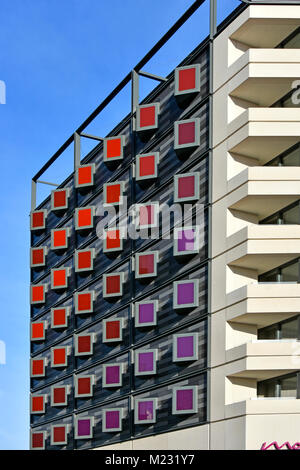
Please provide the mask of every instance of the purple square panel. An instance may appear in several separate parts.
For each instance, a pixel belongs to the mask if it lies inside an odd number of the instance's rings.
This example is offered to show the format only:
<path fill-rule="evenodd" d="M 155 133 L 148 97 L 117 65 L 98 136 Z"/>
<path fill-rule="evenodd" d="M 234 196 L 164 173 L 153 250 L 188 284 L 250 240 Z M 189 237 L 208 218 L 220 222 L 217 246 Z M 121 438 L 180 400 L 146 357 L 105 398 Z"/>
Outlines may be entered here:
<path fill-rule="evenodd" d="M 113 410 L 115 411 L 106 411 L 106 428 L 109 429 L 115 429 L 120 427 L 120 412 L 117 410 Z"/>
<path fill-rule="evenodd" d="M 154 353 L 152 352 L 142 352 L 144 353 L 139 353 L 138 358 L 138 371 L 141 372 L 149 372 L 153 371 L 154 355 Z"/>
<path fill-rule="evenodd" d="M 143 401 L 138 403 L 138 417 L 139 421 L 144 421 L 153 420 L 154 414 L 154 404 L 152 400 L 148 400 L 150 401 Z"/>
<path fill-rule="evenodd" d="M 190 283 L 178 284 L 177 287 L 177 301 L 178 305 L 189 304 L 193 304 L 195 299 L 194 298 L 194 283 L 192 282 Z"/>
<path fill-rule="evenodd" d="M 184 229 L 186 230 L 179 231 L 178 234 L 178 241 L 177 239 L 178 247 L 178 251 L 181 252 L 191 251 L 195 249 L 195 231 L 192 229 Z"/>
<path fill-rule="evenodd" d="M 154 303 L 150 304 L 140 304 L 139 307 L 139 323 L 149 323 L 154 321 Z"/>
<path fill-rule="evenodd" d="M 106 383 L 107 385 L 112 384 L 118 384 L 120 381 L 120 366 L 110 366 L 106 367 Z"/>
<path fill-rule="evenodd" d="M 82 436 L 82 437 L 90 435 L 91 428 L 91 424 L 89 419 L 81 419 L 77 421 L 77 432 L 78 436 Z"/>
<path fill-rule="evenodd" d="M 185 410 L 189 410 L 193 409 L 193 389 L 186 389 L 184 390 L 177 390 L 176 395 L 176 408 L 178 411 Z"/>
<path fill-rule="evenodd" d="M 177 357 L 179 358 L 192 357 L 194 354 L 194 337 L 192 336 L 187 336 L 185 337 L 178 337 L 177 340 Z"/>

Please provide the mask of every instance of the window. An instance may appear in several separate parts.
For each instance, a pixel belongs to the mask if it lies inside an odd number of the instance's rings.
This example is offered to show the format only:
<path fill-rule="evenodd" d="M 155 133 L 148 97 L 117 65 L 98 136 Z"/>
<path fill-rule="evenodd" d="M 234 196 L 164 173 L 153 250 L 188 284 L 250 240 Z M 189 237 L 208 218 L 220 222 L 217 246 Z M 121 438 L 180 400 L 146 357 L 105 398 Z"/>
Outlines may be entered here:
<path fill-rule="evenodd" d="M 45 266 L 45 260 L 47 253 L 47 247 L 45 246 L 40 246 L 42 247 L 32 248 L 31 249 L 31 267 L 34 268 L 41 267 Z"/>
<path fill-rule="evenodd" d="M 70 235 L 70 228 L 63 228 L 59 229 L 55 229 L 51 230 L 51 249 L 57 250 L 64 249 L 68 248 L 68 238 Z"/>
<path fill-rule="evenodd" d="M 156 374 L 156 366 L 157 356 L 158 354 L 157 349 L 149 349 L 145 350 L 137 350 L 135 353 L 135 375 L 138 376 L 147 375 L 151 375 Z"/>
<path fill-rule="evenodd" d="M 173 308 L 177 309 L 186 308 L 197 307 L 199 304 L 199 280 L 198 279 L 194 280 L 189 280 L 177 281 L 173 283 Z"/>
<path fill-rule="evenodd" d="M 93 228 L 94 206 L 89 206 L 91 207 L 76 208 L 75 211 L 75 229 L 78 230 L 85 230 Z"/>
<path fill-rule="evenodd" d="M 95 249 L 93 248 L 91 249 L 75 250 L 74 259 L 75 257 L 75 272 L 81 272 L 92 271 L 94 268 Z"/>
<path fill-rule="evenodd" d="M 61 385 L 63 386 L 52 386 L 51 389 L 51 406 L 59 407 L 63 406 L 63 407 L 67 406 L 68 402 L 68 391 L 69 386 L 65 385 Z"/>
<path fill-rule="evenodd" d="M 182 202 L 195 201 L 199 200 L 200 194 L 200 173 L 196 172 L 194 173 L 189 173 L 174 175 L 174 202 Z"/>
<path fill-rule="evenodd" d="M 109 364 L 103 365 L 103 371 L 102 386 L 103 388 L 120 387 L 122 386 L 122 365 L 120 364 L 115 363 L 113 364 Z"/>
<path fill-rule="evenodd" d="M 75 376 L 75 397 L 78 398 L 82 398 L 89 397 L 93 396 L 93 387 L 95 383 L 95 376 L 93 375 L 86 375 L 84 376 Z"/>
<path fill-rule="evenodd" d="M 137 424 L 148 424 L 155 423 L 156 421 L 157 398 L 147 398 L 145 399 L 135 399 L 134 408 L 134 423 Z"/>
<path fill-rule="evenodd" d="M 56 367 L 54 368 L 61 367 L 66 367 L 67 365 L 68 348 L 69 347 L 66 346 L 62 347 L 55 347 L 51 348 L 51 367 Z"/>
<path fill-rule="evenodd" d="M 123 319 L 116 319 L 112 320 L 110 319 L 106 319 L 108 320 L 103 320 L 103 342 L 105 343 L 118 342 L 122 341 L 123 325 Z"/>
<path fill-rule="evenodd" d="M 137 132 L 144 131 L 155 129 L 158 127 L 158 118 L 159 112 L 160 106 L 159 108 L 159 103 L 152 103 L 154 104 L 149 104 L 137 106 L 136 113 L 136 128 Z"/>
<path fill-rule="evenodd" d="M 135 177 L 137 181 L 141 181 L 151 179 L 157 178 L 158 174 L 159 152 L 152 152 L 154 153 L 142 154 L 136 156 L 136 172 Z"/>
<path fill-rule="evenodd" d="M 68 287 L 68 278 L 71 272 L 70 268 L 60 268 L 56 269 L 51 269 L 51 288 L 56 290 L 57 289 L 64 289 Z"/>
<path fill-rule="evenodd" d="M 298 386 L 299 380 L 299 374 L 295 373 L 275 378 L 265 380 L 257 382 L 257 397 L 282 398 L 299 398 Z"/>
<path fill-rule="evenodd" d="M 51 445 L 63 445 L 67 444 L 68 430 L 68 425 L 58 424 L 56 425 L 52 425 L 51 428 L 51 442 L 50 440 Z"/>
<path fill-rule="evenodd" d="M 103 150 L 104 152 L 103 157 L 103 161 L 106 162 L 110 162 L 123 159 L 123 151 L 125 143 L 125 138 L 121 135 L 122 136 L 117 136 L 105 138 L 103 142 Z"/>
<path fill-rule="evenodd" d="M 75 310 L 75 314 L 80 314 L 93 313 L 93 303 L 95 299 L 95 292 L 93 291 L 82 291 L 80 292 L 76 292 L 74 295 Z"/>
<path fill-rule="evenodd" d="M 173 335 L 173 362 L 193 361 L 198 359 L 198 333 L 191 333 L 189 334 L 177 334 Z"/>
<path fill-rule="evenodd" d="M 117 206 L 121 205 L 123 201 L 124 183 L 122 180 L 121 182 L 119 182 L 107 183 L 103 185 L 103 204 L 106 205 L 110 205 Z"/>
<path fill-rule="evenodd" d="M 32 395 L 31 398 L 31 414 L 44 414 L 45 412 L 45 407 L 47 395 Z"/>
<path fill-rule="evenodd" d="M 200 91 L 200 64 L 194 64 L 186 66 L 182 67 L 175 68 L 175 96 L 177 96 L 189 94 L 196 93 Z"/>
<path fill-rule="evenodd" d="M 96 338 L 94 333 L 89 333 L 91 334 L 85 334 L 75 335 L 75 356 L 81 356 L 92 355 L 93 353 L 93 345 L 95 342 Z"/>
<path fill-rule="evenodd" d="M 75 439 L 90 439 L 94 436 L 93 435 L 94 417 L 84 416 L 86 417 L 78 418 L 80 417 L 75 417 Z"/>
<path fill-rule="evenodd" d="M 123 238 L 121 237 L 121 233 L 120 229 L 119 229 L 114 228 L 103 231 L 103 252 L 106 253 L 114 252 L 118 252 L 123 250 Z"/>
<path fill-rule="evenodd" d="M 136 262 L 135 271 L 135 278 L 139 279 L 142 278 L 154 277 L 157 276 L 157 265 L 159 258 L 159 252 L 155 251 L 151 252 L 136 253 L 135 257 Z"/>
<path fill-rule="evenodd" d="M 44 304 L 45 302 L 45 296 L 47 289 L 47 284 L 38 284 L 34 285 L 31 285 L 31 303 L 32 305 L 39 304 Z"/>
<path fill-rule="evenodd" d="M 174 235 L 173 252 L 174 256 L 178 256 L 189 255 L 199 253 L 200 244 L 199 243 L 199 227 L 185 227 L 183 228 L 174 228 Z"/>
<path fill-rule="evenodd" d="M 200 118 L 195 118 L 186 120 L 178 121 L 174 123 L 174 132 L 175 136 L 174 149 L 177 151 L 185 151 L 189 149 L 192 150 L 200 145 Z"/>
<path fill-rule="evenodd" d="M 54 328 L 64 328 L 68 326 L 68 317 L 70 314 L 70 307 L 60 307 L 56 308 L 52 308 L 51 311 L 51 327 Z"/>
<path fill-rule="evenodd" d="M 111 408 L 109 409 L 103 409 L 102 414 L 102 432 L 117 432 L 122 430 L 122 425 L 123 409 L 121 408 Z"/>
<path fill-rule="evenodd" d="M 45 448 L 45 443 L 46 431 L 31 431 L 31 449 L 34 450 L 44 450 Z"/>
<path fill-rule="evenodd" d="M 153 326 L 157 324 L 157 316 L 158 304 L 158 300 L 151 301 L 143 301 L 135 303 L 135 327 L 144 327 Z"/>
<path fill-rule="evenodd" d="M 65 189 L 61 189 L 53 190 L 51 193 L 51 209 L 52 211 L 56 211 L 66 209 L 68 208 L 68 200 L 70 193 L 70 188 L 63 188 Z"/>
<path fill-rule="evenodd" d="M 31 377 L 33 378 L 44 377 L 45 375 L 46 359 L 44 358 L 40 358 L 36 359 L 31 359 Z"/>
<path fill-rule="evenodd" d="M 260 329 L 258 329 L 258 340 L 272 340 L 289 339 L 293 339 L 297 340 L 300 336 L 300 316 L 298 315 L 290 319 L 274 324 L 268 326 Z"/>
<path fill-rule="evenodd" d="M 105 298 L 116 297 L 122 296 L 123 292 L 124 273 L 111 273 L 109 274 L 104 274 L 103 277 L 103 297 Z"/>
<path fill-rule="evenodd" d="M 147 228 L 153 228 L 158 227 L 159 215 L 159 203 L 155 202 L 156 203 L 140 204 L 136 204 L 135 209 L 137 213 L 137 218 L 136 225 L 138 225 L 140 229 Z"/>
<path fill-rule="evenodd" d="M 172 406 L 172 414 L 191 414 L 196 413 L 198 409 L 197 400 L 197 386 L 187 386 L 183 387 L 173 387 Z"/>
<path fill-rule="evenodd" d="M 82 165 L 77 168 L 75 174 L 75 187 L 79 189 L 82 188 L 93 186 L 94 184 L 95 164 L 89 164 L 85 165 Z"/>
<path fill-rule="evenodd" d="M 48 211 L 45 209 L 41 210 L 31 211 L 31 230 L 44 230 L 46 226 L 47 212 Z"/>
<path fill-rule="evenodd" d="M 38 322 L 33 322 L 31 325 L 31 341 L 44 341 L 45 339 L 45 331 L 47 326 L 47 322 L 45 321 L 36 321 Z"/>

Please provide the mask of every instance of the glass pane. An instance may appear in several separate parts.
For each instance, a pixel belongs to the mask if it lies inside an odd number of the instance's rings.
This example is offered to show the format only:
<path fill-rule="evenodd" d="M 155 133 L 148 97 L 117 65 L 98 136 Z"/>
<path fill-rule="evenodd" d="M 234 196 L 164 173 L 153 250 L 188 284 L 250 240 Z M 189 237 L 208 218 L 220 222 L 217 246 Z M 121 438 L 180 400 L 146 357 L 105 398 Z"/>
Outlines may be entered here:
<path fill-rule="evenodd" d="M 282 158 L 282 162 L 283 166 L 300 166 L 300 147 L 298 147 L 295 149 L 290 153 L 284 157 Z"/>
<path fill-rule="evenodd" d="M 297 282 L 298 280 L 299 275 L 298 270 L 298 260 L 292 264 L 285 267 L 281 269 L 281 282 Z"/>
<path fill-rule="evenodd" d="M 262 221 L 261 224 L 278 224 L 279 222 L 279 215 L 277 214 L 271 217 L 266 220 Z"/>
<path fill-rule="evenodd" d="M 286 224 L 299 224 L 299 205 L 297 205 L 292 208 L 284 212 L 283 213 L 283 223 Z"/>
<path fill-rule="evenodd" d="M 281 379 L 280 384 L 281 382 L 281 391 L 280 396 L 283 397 L 289 397 L 296 398 L 297 396 L 297 377 L 295 374 L 294 376 L 286 378 Z"/>
<path fill-rule="evenodd" d="M 300 48 L 300 31 L 299 33 L 287 42 L 284 46 L 284 48 L 289 49 L 296 49 Z"/>
<path fill-rule="evenodd" d="M 292 95 L 291 94 L 288 98 L 284 99 L 282 103 L 282 107 L 292 107 L 297 106 L 293 103 L 292 99 Z"/>
<path fill-rule="evenodd" d="M 277 334 L 278 326 L 279 325 L 275 324 L 262 329 L 258 330 L 258 339 L 261 340 L 268 340 L 277 339 Z"/>
<path fill-rule="evenodd" d="M 277 282 L 278 270 L 275 270 L 268 273 L 265 273 L 259 276 L 259 282 Z"/>
<path fill-rule="evenodd" d="M 288 339 L 290 338 L 297 339 L 298 335 L 298 317 L 295 318 L 290 320 L 286 322 L 282 323 L 281 328 L 281 338 L 284 339 Z"/>
<path fill-rule="evenodd" d="M 257 396 L 260 397 L 275 397 L 276 395 L 276 381 L 274 380 L 275 381 L 259 382 L 258 381 L 257 388 Z"/>

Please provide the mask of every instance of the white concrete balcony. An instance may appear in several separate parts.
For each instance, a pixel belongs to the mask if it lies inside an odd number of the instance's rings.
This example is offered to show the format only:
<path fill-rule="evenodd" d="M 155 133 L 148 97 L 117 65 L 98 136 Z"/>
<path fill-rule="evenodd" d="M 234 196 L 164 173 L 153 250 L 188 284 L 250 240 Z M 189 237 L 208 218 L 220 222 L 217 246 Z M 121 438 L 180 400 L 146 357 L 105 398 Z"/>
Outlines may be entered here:
<path fill-rule="evenodd" d="M 258 275 L 263 273 L 292 260 L 300 256 L 300 225 L 249 225 L 226 239 L 228 251 L 227 258 L 227 264 L 230 266 L 236 266 L 255 270 Z"/>
<path fill-rule="evenodd" d="M 300 50 L 296 49 L 249 49 L 236 61 L 228 69 L 228 78 L 232 78 L 228 86 L 228 92 L 231 97 L 254 103 L 258 106 L 264 107 L 268 107 L 292 90 L 292 82 L 300 78 Z"/>
<path fill-rule="evenodd" d="M 300 313 L 300 284 L 278 283 L 266 283 L 264 284 L 256 283 L 246 285 L 227 294 L 226 320 L 232 322 L 255 325 L 259 328 L 290 318 Z"/>
<path fill-rule="evenodd" d="M 287 206 L 300 198 L 300 168 L 296 167 L 255 167 L 247 168 L 228 181 L 227 187 L 228 197 L 228 208 L 251 213 L 257 215 L 258 219 L 260 220 Z"/>
<path fill-rule="evenodd" d="M 257 341 L 244 344 L 226 351 L 226 357 L 225 376 L 230 377 L 263 380 L 294 372 L 300 370 L 300 342 L 296 341 Z"/>
<path fill-rule="evenodd" d="M 228 151 L 244 156 L 255 158 L 262 164 L 271 160 L 300 141 L 300 108 L 249 108 L 227 125 L 228 146 Z"/>
<path fill-rule="evenodd" d="M 266 399 L 251 399 L 233 403 L 225 406 L 225 418 L 233 418 L 238 416 L 251 415 L 265 415 L 296 414 L 300 414 L 300 400 L 295 398 L 270 398 Z"/>

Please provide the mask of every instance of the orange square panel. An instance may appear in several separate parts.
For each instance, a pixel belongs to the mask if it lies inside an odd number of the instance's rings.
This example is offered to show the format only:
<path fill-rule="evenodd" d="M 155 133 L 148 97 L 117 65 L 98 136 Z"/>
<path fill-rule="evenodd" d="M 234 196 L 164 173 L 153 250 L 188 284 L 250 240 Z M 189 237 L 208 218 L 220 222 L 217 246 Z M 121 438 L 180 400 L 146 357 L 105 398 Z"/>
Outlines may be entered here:
<path fill-rule="evenodd" d="M 94 184 L 95 164 L 90 164 L 86 165 L 82 165 L 77 168 L 75 174 L 75 187 L 79 189 L 82 188 L 93 186 Z"/>
<path fill-rule="evenodd" d="M 104 184 L 103 189 L 103 202 L 104 204 L 115 205 L 120 205 L 122 202 L 122 197 L 124 189 L 124 182 L 116 182 L 112 183 L 108 183 Z"/>
<path fill-rule="evenodd" d="M 94 206 L 89 206 L 91 207 L 87 207 L 77 208 L 75 210 L 75 229 L 77 230 L 81 230 L 93 228 Z"/>
<path fill-rule="evenodd" d="M 68 284 L 68 282 L 69 268 L 61 268 L 57 269 L 52 269 L 51 272 L 51 288 L 54 289 L 62 289 L 67 288 Z"/>
<path fill-rule="evenodd" d="M 63 367 L 67 366 L 67 348 L 66 346 L 64 347 L 55 347 L 51 349 L 51 366 L 54 367 Z"/>
<path fill-rule="evenodd" d="M 104 139 L 103 146 L 103 160 L 106 162 L 114 161 L 123 159 L 124 137 L 125 136 L 115 136 L 113 137 L 109 137 Z"/>
<path fill-rule="evenodd" d="M 51 248 L 55 250 L 66 249 L 68 246 L 69 229 L 70 228 L 62 228 L 60 229 L 52 229 L 51 232 Z"/>
<path fill-rule="evenodd" d="M 39 321 L 41 322 L 35 322 L 31 324 L 31 340 L 34 341 L 40 341 L 45 340 L 45 330 L 46 326 L 44 321 Z"/>
<path fill-rule="evenodd" d="M 93 270 L 93 263 L 95 255 L 95 250 L 92 248 L 93 249 L 76 250 L 74 255 L 75 259 L 75 272 L 82 272 L 89 271 Z"/>
<path fill-rule="evenodd" d="M 121 251 L 123 248 L 123 240 L 120 236 L 120 229 L 109 229 L 104 232 L 103 247 L 103 252 L 112 252 Z"/>
<path fill-rule="evenodd" d="M 31 304 L 44 304 L 45 302 L 45 294 L 47 289 L 47 285 L 45 284 L 39 284 L 37 285 L 31 285 Z"/>
<path fill-rule="evenodd" d="M 54 328 L 66 328 L 68 323 L 68 318 L 70 307 L 58 307 L 56 308 L 52 308 L 51 311 L 51 327 Z"/>
<path fill-rule="evenodd" d="M 40 210 L 32 211 L 31 214 L 31 230 L 44 230 L 46 226 L 47 211 L 45 208 L 44 210 Z"/>

